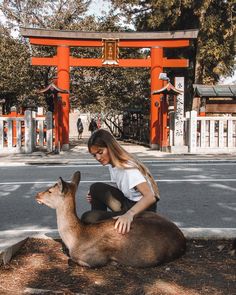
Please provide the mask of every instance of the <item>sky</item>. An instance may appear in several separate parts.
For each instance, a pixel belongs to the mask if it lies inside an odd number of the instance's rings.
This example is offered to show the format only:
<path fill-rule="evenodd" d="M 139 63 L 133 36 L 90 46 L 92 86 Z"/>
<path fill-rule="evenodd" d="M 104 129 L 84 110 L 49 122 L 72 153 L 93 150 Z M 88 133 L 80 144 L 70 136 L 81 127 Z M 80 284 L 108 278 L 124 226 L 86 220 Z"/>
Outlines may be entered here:
<path fill-rule="evenodd" d="M 102 15 L 102 11 L 106 11 L 105 12 L 109 11 L 109 3 L 105 0 L 92 0 L 89 10 L 89 14 L 93 14 L 97 16 L 98 16 Z M 4 21 L 4 17 L 0 10 L 0 20 L 3 21 Z M 2 3 L 2 0 L 0 0 L 0 3 Z"/>
<path fill-rule="evenodd" d="M 105 0 L 92 0 L 92 4 L 91 2 L 89 13 L 92 14 L 97 15 L 95 16 L 100 16 L 102 13 L 102 11 L 106 11 L 106 13 L 109 9 L 109 5 L 107 1 Z"/>
<path fill-rule="evenodd" d="M 220 84 L 227 85 L 232 84 L 236 84 L 236 71 L 235 69 L 234 75 L 232 77 L 224 78 L 221 79 L 220 83 L 217 84 Z M 236 64 L 236 61 L 235 62 Z"/>

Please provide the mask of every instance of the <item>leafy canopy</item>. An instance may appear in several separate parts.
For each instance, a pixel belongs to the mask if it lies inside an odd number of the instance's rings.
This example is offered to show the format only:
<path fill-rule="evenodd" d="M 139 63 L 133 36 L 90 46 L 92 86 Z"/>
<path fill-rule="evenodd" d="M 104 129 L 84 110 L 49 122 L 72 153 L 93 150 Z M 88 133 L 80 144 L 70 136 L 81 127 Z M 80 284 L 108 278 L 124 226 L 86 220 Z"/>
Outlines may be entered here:
<path fill-rule="evenodd" d="M 199 0 L 197 1 L 187 0 L 110 0 L 116 9 L 118 14 L 120 14 L 128 20 L 132 22 L 138 31 L 180 30 L 189 29 L 199 29 L 199 34 L 197 42 L 195 45 L 196 49 L 196 63 L 195 82 L 200 83 L 213 83 L 218 82 L 221 76 L 227 76 L 233 74 L 235 67 L 235 50 L 234 46 L 236 33 L 236 7 L 235 0 Z"/>

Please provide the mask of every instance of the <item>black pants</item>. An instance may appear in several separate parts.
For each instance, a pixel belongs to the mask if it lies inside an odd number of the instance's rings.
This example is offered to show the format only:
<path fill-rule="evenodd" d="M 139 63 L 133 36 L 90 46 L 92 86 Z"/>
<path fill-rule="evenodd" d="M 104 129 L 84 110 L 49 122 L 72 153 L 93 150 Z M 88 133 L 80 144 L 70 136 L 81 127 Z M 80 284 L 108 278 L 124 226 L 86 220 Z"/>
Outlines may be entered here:
<path fill-rule="evenodd" d="M 82 222 L 87 223 L 94 223 L 97 221 L 106 219 L 123 214 L 136 204 L 136 202 L 128 199 L 124 195 L 119 189 L 110 185 L 103 183 L 94 183 L 90 188 L 90 194 L 92 198 L 91 207 L 91 211 L 85 212 L 81 218 Z M 145 210 L 147 211 L 156 211 L 156 203 Z"/>

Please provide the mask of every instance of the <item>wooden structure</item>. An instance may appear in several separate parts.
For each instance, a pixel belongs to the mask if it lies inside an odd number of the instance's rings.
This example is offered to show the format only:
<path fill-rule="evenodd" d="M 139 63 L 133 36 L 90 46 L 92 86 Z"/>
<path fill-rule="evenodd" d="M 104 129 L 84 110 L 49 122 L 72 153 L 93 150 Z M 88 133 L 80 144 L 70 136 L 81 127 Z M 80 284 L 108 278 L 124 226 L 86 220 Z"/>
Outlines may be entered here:
<path fill-rule="evenodd" d="M 236 114 L 236 85 L 207 85 L 193 84 L 194 89 L 193 110 L 196 110 L 200 116 L 204 116 L 210 114 Z"/>
<path fill-rule="evenodd" d="M 61 98 L 58 94 L 69 94 L 69 91 L 67 90 L 62 89 L 58 87 L 53 83 L 51 83 L 45 88 L 38 92 L 50 95 L 52 100 L 53 100 L 54 109 L 53 114 L 54 112 L 54 119 L 53 117 L 54 123 L 54 133 L 55 143 L 54 141 L 55 147 L 55 152 L 59 152 L 60 150 L 61 144 L 63 141 L 63 135 L 62 128 L 63 124 L 62 119 L 63 118 L 62 113 L 62 103 Z"/>
<path fill-rule="evenodd" d="M 174 122 L 174 112 L 176 112 L 176 105 L 177 107 L 176 101 L 177 95 L 182 94 L 182 91 L 179 90 L 169 82 L 164 86 L 164 87 L 160 89 L 153 92 L 153 95 L 158 95 L 162 94 L 161 99 L 161 104 L 159 108 L 159 113 L 158 115 L 162 124 L 160 127 L 161 150 L 166 151 L 168 150 L 169 144 L 169 139 L 171 135 L 170 136 L 169 130 L 170 125 L 170 120 L 172 120 L 174 125 Z M 172 111 L 170 115 L 169 111 Z"/>
<path fill-rule="evenodd" d="M 105 66 L 128 67 L 145 67 L 151 69 L 151 91 L 162 88 L 163 82 L 158 78 L 164 68 L 181 67 L 188 67 L 188 59 L 169 59 L 164 56 L 164 48 L 173 48 L 186 47 L 190 45 L 190 40 L 197 38 L 198 30 L 189 30 L 169 32 L 85 32 L 72 31 L 52 30 L 26 28 L 21 28 L 21 35 L 29 39 L 30 43 L 34 45 L 49 46 L 53 46 L 57 48 L 57 54 L 52 57 L 32 57 L 32 65 L 39 66 L 53 66 L 57 67 L 58 87 L 69 91 L 70 77 L 70 67 L 100 67 Z M 158 102 L 160 108 L 160 95 L 151 95 L 151 102 L 150 127 L 150 144 L 152 148 L 161 148 L 160 126 L 162 125 L 156 105 Z M 69 146 L 69 94 L 63 93 L 62 96 L 62 148 L 67 149 Z M 75 58 L 70 55 L 70 47 L 99 47 L 103 48 L 103 53 L 101 58 Z M 119 59 L 119 48 L 151 48 L 151 57 L 144 59 Z"/>

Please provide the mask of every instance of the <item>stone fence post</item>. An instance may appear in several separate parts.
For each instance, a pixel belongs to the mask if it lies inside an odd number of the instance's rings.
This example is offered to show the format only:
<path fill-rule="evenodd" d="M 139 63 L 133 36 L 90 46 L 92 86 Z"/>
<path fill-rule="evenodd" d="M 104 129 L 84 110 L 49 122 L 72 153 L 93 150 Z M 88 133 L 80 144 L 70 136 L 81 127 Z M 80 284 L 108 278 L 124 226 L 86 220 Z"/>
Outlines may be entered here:
<path fill-rule="evenodd" d="M 1 118 L 0 120 L 0 149 L 3 149 L 4 145 L 4 122 Z"/>
<path fill-rule="evenodd" d="M 46 134 L 47 150 L 48 152 L 52 152 L 53 150 L 53 123 L 52 125 L 53 121 L 52 112 L 47 112 L 46 115 L 46 127 L 47 125 L 46 131 L 47 129 Z"/>
<path fill-rule="evenodd" d="M 32 111 L 28 110 L 26 110 L 24 114 L 25 114 L 25 122 L 24 120 L 25 126 L 25 153 L 32 153 L 33 151 L 33 124 Z"/>
<path fill-rule="evenodd" d="M 189 141 L 189 152 L 192 153 L 196 152 L 197 146 L 197 112 L 195 111 L 191 111 L 190 113 L 189 136 L 188 134 Z"/>

